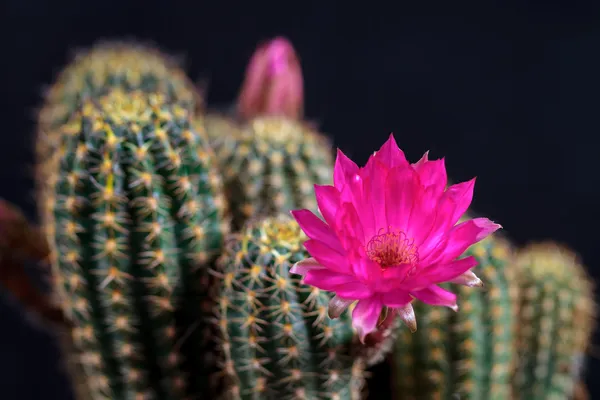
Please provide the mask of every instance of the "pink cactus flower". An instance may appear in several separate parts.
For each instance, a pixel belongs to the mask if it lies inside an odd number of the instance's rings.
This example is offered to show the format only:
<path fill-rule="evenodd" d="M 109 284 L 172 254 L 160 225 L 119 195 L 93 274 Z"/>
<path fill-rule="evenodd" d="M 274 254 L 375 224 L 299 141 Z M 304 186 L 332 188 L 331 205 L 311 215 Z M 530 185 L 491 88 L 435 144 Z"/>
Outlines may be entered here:
<path fill-rule="evenodd" d="M 240 116 L 245 119 L 250 119 L 257 116 L 266 115 L 278 115 L 296 119 L 302 117 L 304 100 L 303 91 L 303 78 L 300 63 L 293 47 L 289 41 L 282 37 L 278 37 L 258 47 L 251 59 L 247 68 L 244 82 L 238 100 L 238 108 Z"/>
<path fill-rule="evenodd" d="M 475 179 L 448 187 L 444 159 L 429 160 L 427 152 L 416 164 L 409 163 L 391 135 L 382 148 L 371 156 L 365 167 L 360 168 L 338 149 L 334 173 L 334 186 L 315 185 L 315 195 L 324 221 L 308 210 L 296 210 L 291 213 L 309 238 L 304 245 L 312 257 L 298 262 L 292 267 L 291 272 L 303 276 L 304 283 L 335 293 L 329 305 L 329 316 L 336 319 L 352 304 L 357 302 L 352 312 L 353 323 L 363 343 L 366 335 L 375 330 L 383 307 L 396 312 L 412 331 L 416 331 L 416 318 L 411 304 L 414 298 L 432 306 L 445 306 L 457 311 L 457 296 L 437 285 L 448 282 L 469 286 L 482 286 L 482 281 L 470 270 L 478 264 L 473 256 L 458 258 L 472 245 L 498 230 L 501 226 L 485 218 L 476 218 L 457 224 L 470 205 L 473 195 Z"/>

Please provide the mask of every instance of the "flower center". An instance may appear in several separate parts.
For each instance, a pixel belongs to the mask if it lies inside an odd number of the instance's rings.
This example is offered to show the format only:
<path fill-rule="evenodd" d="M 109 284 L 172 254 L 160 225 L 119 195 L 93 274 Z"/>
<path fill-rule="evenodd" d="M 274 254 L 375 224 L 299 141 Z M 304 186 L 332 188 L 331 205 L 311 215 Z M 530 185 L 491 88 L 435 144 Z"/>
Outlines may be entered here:
<path fill-rule="evenodd" d="M 366 246 L 366 253 L 371 260 L 377 263 L 383 268 L 401 264 L 417 264 L 419 257 L 418 252 L 413 240 L 410 240 L 403 231 L 393 231 L 388 228 L 388 232 L 379 233 L 371 239 Z"/>

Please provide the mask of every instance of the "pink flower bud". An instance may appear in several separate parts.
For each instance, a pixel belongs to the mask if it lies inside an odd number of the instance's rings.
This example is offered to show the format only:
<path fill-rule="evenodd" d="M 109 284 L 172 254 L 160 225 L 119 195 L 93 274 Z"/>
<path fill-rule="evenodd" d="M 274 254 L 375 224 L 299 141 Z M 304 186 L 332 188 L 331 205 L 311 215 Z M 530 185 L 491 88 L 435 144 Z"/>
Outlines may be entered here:
<path fill-rule="evenodd" d="M 253 55 L 247 68 L 245 78 L 238 101 L 238 108 L 241 118 L 248 119 L 263 115 L 280 115 L 296 119 L 301 118 L 303 113 L 303 80 L 301 66 L 293 46 L 286 38 L 278 37 L 259 46 Z"/>

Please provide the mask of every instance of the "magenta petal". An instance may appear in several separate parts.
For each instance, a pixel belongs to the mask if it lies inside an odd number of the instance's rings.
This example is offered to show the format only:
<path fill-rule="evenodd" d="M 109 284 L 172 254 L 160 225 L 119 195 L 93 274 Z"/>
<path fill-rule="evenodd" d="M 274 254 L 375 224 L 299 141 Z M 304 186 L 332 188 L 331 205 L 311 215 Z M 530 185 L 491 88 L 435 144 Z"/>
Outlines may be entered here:
<path fill-rule="evenodd" d="M 338 252 L 344 253 L 344 250 L 339 240 L 332 229 L 324 222 L 310 211 L 308 210 L 293 210 L 291 213 L 298 223 L 300 227 L 309 238 L 322 242 Z"/>
<path fill-rule="evenodd" d="M 413 300 L 413 297 L 407 292 L 399 290 L 395 291 L 381 294 L 381 300 L 383 304 L 389 307 L 394 308 L 400 308 L 405 306 Z"/>
<path fill-rule="evenodd" d="M 500 228 L 501 226 L 485 218 L 476 218 L 462 223 L 453 228 L 449 233 L 447 238 L 447 242 L 442 252 L 438 256 L 438 261 L 430 260 L 431 263 L 444 263 L 453 260 L 462 254 L 470 246 L 482 240 Z"/>
<path fill-rule="evenodd" d="M 408 278 L 404 283 L 407 288 L 410 287 L 417 289 L 429 286 L 429 285 L 451 281 L 474 267 L 478 264 L 477 260 L 472 256 L 470 256 L 462 259 L 453 261 L 446 264 L 437 264 L 426 268 L 418 273 L 418 274 Z"/>
<path fill-rule="evenodd" d="M 363 283 L 357 281 L 344 284 L 337 286 L 331 290 L 341 297 L 349 299 L 363 299 L 371 297 L 373 295 L 373 291 L 369 287 Z"/>
<path fill-rule="evenodd" d="M 435 189 L 434 194 L 436 197 L 441 195 L 445 190 L 447 183 L 447 175 L 445 165 L 445 160 L 443 159 L 421 162 L 417 163 L 414 167 L 418 174 L 421 182 L 423 186 L 428 187 L 433 186 Z"/>
<path fill-rule="evenodd" d="M 392 133 L 388 139 L 380 149 L 380 150 L 375 153 L 373 157 L 385 165 L 390 168 L 401 166 L 407 166 L 409 165 L 403 152 L 398 146 Z"/>
<path fill-rule="evenodd" d="M 340 189 L 344 186 L 358 173 L 359 169 L 357 165 L 350 159 L 338 148 L 337 155 L 334 170 L 334 186 L 339 189 Z"/>
<path fill-rule="evenodd" d="M 392 280 L 405 279 L 409 271 L 415 267 L 411 264 L 401 264 L 399 265 L 385 268 L 382 273 L 384 280 Z"/>
<path fill-rule="evenodd" d="M 327 291 L 333 291 L 338 286 L 356 282 L 356 278 L 353 276 L 340 274 L 336 272 L 325 269 L 314 269 L 306 272 L 303 281 L 304 284 L 314 286 Z"/>
<path fill-rule="evenodd" d="M 455 205 L 455 209 L 451 218 L 452 224 L 455 224 L 467 210 L 472 202 L 476 178 L 471 179 L 471 180 L 450 186 L 445 193 L 444 196 L 452 200 Z"/>
<path fill-rule="evenodd" d="M 432 305 L 445 306 L 457 311 L 458 307 L 456 303 L 457 297 L 454 293 L 448 291 L 436 285 L 431 286 L 421 290 L 415 291 L 411 293 L 414 297 L 427 304 Z"/>
<path fill-rule="evenodd" d="M 335 230 L 341 242 L 345 249 L 349 249 L 350 242 L 354 239 L 358 240 L 360 243 L 364 243 L 365 239 L 365 234 L 364 229 L 355 209 L 350 203 L 343 203 L 336 215 Z"/>
<path fill-rule="evenodd" d="M 382 275 L 381 268 L 378 264 L 367 258 L 358 256 L 356 260 L 353 259 L 352 266 L 354 275 L 358 277 L 360 280 L 369 281 L 373 282 L 374 281 L 380 280 Z M 356 243 L 357 247 L 361 244 Z"/>
<path fill-rule="evenodd" d="M 364 343 L 365 336 L 367 335 L 375 330 L 382 308 L 382 302 L 377 298 L 371 298 L 360 300 L 354 309 L 352 315 L 353 325 L 357 330 L 361 342 Z"/>
<path fill-rule="evenodd" d="M 303 275 L 307 272 L 311 270 L 320 269 L 324 269 L 324 267 L 317 261 L 313 258 L 307 258 L 294 264 L 290 270 L 290 273 L 301 275 Z"/>
<path fill-rule="evenodd" d="M 386 194 L 390 188 L 387 185 L 388 168 L 377 160 L 371 159 L 364 170 L 368 173 L 366 178 L 364 178 L 363 189 L 365 197 L 365 208 L 361 209 L 361 219 L 364 220 L 367 215 L 372 216 L 372 225 L 379 228 L 389 226 L 386 214 Z"/>
<path fill-rule="evenodd" d="M 318 207 L 325 220 L 330 227 L 334 227 L 336 214 L 340 205 L 340 196 L 339 192 L 335 187 L 327 185 L 314 185 L 315 195 Z"/>
<path fill-rule="evenodd" d="M 421 187 L 417 173 L 410 166 L 406 168 L 399 167 L 390 170 L 387 178 L 385 194 L 386 198 L 386 212 L 388 224 L 394 228 L 408 233 L 409 228 L 412 230 L 420 228 L 415 226 L 410 226 L 410 222 L 411 216 L 415 202 L 419 200 Z"/>
<path fill-rule="evenodd" d="M 304 245 L 307 250 L 320 264 L 329 269 L 341 273 L 350 273 L 351 267 L 346 257 L 333 249 L 322 242 L 311 239 L 305 242 Z"/>

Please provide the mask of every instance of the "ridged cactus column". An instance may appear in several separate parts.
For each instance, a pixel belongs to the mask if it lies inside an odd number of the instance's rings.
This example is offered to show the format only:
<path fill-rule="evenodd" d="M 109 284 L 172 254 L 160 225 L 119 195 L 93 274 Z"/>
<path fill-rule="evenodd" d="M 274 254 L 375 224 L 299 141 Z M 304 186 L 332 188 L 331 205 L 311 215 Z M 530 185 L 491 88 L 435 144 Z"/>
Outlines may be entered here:
<path fill-rule="evenodd" d="M 352 357 L 354 333 L 348 314 L 332 321 L 327 315 L 330 296 L 326 293 L 300 283 L 301 277 L 288 273 L 292 264 L 308 257 L 302 245 L 306 238 L 295 221 L 287 217 L 279 217 L 250 222 L 239 234 L 232 237 L 220 261 L 218 274 L 221 280 L 217 320 L 220 328 L 223 373 L 227 386 L 224 399 L 359 399 L 364 381 L 364 359 Z"/>
<path fill-rule="evenodd" d="M 333 175 L 333 149 L 328 140 L 301 122 L 281 117 L 258 117 L 237 130 L 234 124 L 225 120 L 214 120 L 207 123 L 208 134 L 214 146 L 219 165 L 225 180 L 226 193 L 230 203 L 235 229 L 240 229 L 248 218 L 255 215 L 267 216 L 300 208 L 306 208 L 316 211 L 316 202 L 313 193 L 313 184 L 329 184 Z M 218 123 L 233 128 L 222 135 L 217 134 L 218 130 L 211 129 Z"/>
<path fill-rule="evenodd" d="M 485 284 L 483 288 L 473 288 L 458 286 L 451 288 L 459 294 L 459 313 L 439 307 L 433 308 L 419 303 L 415 304 L 418 329 L 414 334 L 405 329 L 400 331 L 393 357 L 394 371 L 392 377 L 396 400 L 456 399 L 501 400 L 511 399 L 511 368 L 513 364 L 515 320 L 514 316 L 515 288 L 510 280 L 509 263 L 512 249 L 501 239 L 489 238 L 472 246 L 466 254 L 475 256 L 479 263 L 475 271 Z"/>
<path fill-rule="evenodd" d="M 182 350 L 180 340 L 191 331 L 192 323 L 201 319 L 202 289 L 196 285 L 205 284 L 209 274 L 204 264 L 220 249 L 226 224 L 222 220 L 223 199 L 220 195 L 218 178 L 211 169 L 211 158 L 201 138 L 190 126 L 190 110 L 168 103 L 163 95 L 115 90 L 105 96 L 84 101 L 68 123 L 60 128 L 59 156 L 49 165 L 54 189 L 43 201 L 47 212 L 46 231 L 53 249 L 54 268 L 65 309 L 75 325 L 74 336 L 76 345 L 82 352 L 82 363 L 89 378 L 89 385 L 95 397 L 116 399 L 184 399 L 188 392 L 184 367 L 201 364 L 201 354 Z"/>
<path fill-rule="evenodd" d="M 528 246 L 519 252 L 517 262 L 518 280 L 520 287 L 520 311 L 518 317 L 518 352 L 520 356 L 515 381 L 515 392 L 521 400 L 554 400 L 571 398 L 574 394 L 576 385 L 581 376 L 585 355 L 595 323 L 596 312 L 594 301 L 592 283 L 585 270 L 573 252 L 554 243 L 541 243 Z"/>

